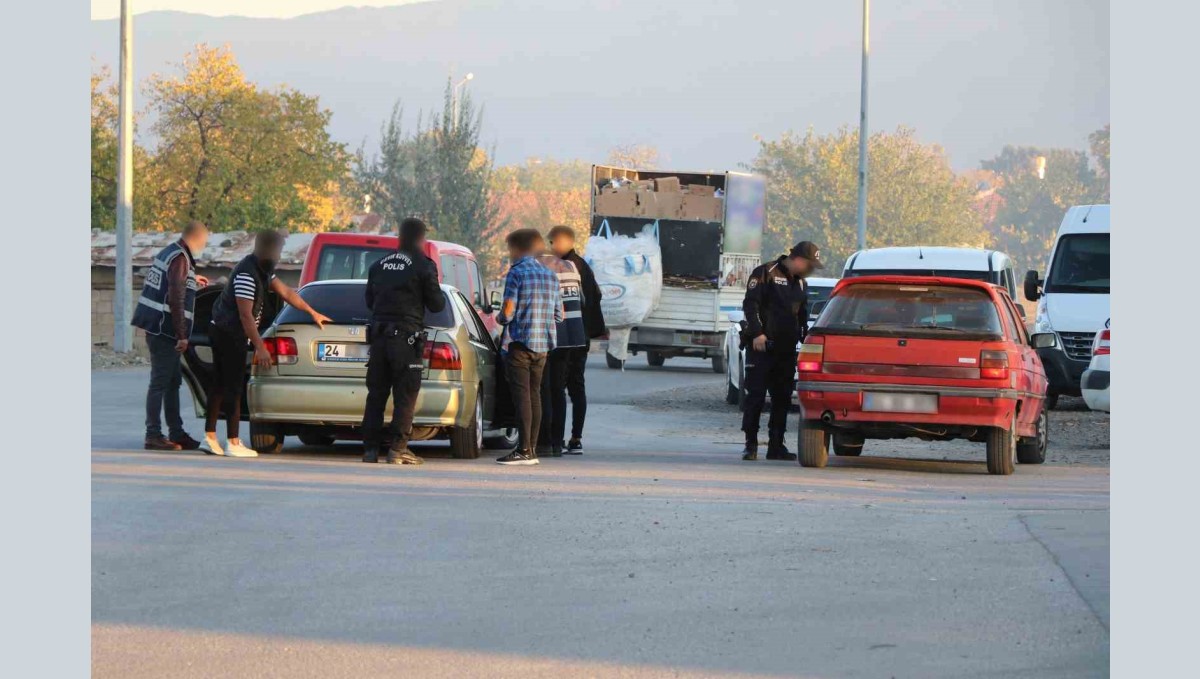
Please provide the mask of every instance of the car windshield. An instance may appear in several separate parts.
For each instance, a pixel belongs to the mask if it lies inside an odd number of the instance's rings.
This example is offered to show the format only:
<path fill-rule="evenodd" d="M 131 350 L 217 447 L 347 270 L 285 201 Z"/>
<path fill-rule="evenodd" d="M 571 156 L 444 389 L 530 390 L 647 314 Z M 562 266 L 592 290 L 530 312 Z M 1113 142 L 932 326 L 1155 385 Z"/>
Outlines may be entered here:
<path fill-rule="evenodd" d="M 828 301 L 815 328 L 832 333 L 903 335 L 926 334 L 952 336 L 978 336 L 997 337 L 1001 335 L 1000 319 L 992 299 L 984 291 L 967 287 L 873 284 L 849 286 Z"/>
<path fill-rule="evenodd" d="M 394 250 L 387 248 L 382 248 L 336 245 L 327 245 L 321 248 L 316 274 L 316 280 L 331 280 L 366 279 L 371 265 Z"/>
<path fill-rule="evenodd" d="M 365 301 L 365 284 L 338 284 L 307 285 L 299 291 L 299 295 L 316 310 L 332 319 L 335 324 L 366 324 L 369 320 L 370 314 Z M 425 311 L 425 327 L 444 328 L 453 327 L 454 323 L 450 303 L 447 301 L 442 311 L 435 313 Z M 307 324 L 312 322 L 309 315 L 287 304 L 276 318 L 276 324 Z"/>
<path fill-rule="evenodd" d="M 1045 293 L 1075 293 L 1108 294 L 1110 290 L 1110 243 L 1109 234 L 1075 234 L 1063 236 L 1059 241 L 1044 289 Z"/>

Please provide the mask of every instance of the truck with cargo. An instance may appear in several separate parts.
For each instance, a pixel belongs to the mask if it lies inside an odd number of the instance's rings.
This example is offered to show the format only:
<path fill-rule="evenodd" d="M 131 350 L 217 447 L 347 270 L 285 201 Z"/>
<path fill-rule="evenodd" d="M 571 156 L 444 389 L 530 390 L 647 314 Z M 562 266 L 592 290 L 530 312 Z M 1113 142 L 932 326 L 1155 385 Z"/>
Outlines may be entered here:
<path fill-rule="evenodd" d="M 645 353 L 650 366 L 661 367 L 668 358 L 683 356 L 710 358 L 714 372 L 724 373 L 723 343 L 730 310 L 740 310 L 750 272 L 760 263 L 765 214 L 766 185 L 763 177 L 739 172 L 712 172 L 643 170 L 596 165 L 592 168 L 591 233 L 600 233 L 606 223 L 611 234 L 636 235 L 649 224 L 656 225 L 661 249 L 663 286 L 658 306 L 629 333 L 629 354 Z M 624 362 L 606 352 L 609 368 L 621 368 Z"/>

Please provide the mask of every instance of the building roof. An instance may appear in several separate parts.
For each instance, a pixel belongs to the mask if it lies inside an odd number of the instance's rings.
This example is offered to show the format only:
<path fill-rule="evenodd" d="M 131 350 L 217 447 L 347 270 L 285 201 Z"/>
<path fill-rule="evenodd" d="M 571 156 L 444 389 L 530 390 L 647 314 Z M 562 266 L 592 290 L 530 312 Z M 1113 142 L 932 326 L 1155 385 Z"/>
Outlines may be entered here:
<path fill-rule="evenodd" d="M 254 233 L 245 231 L 211 233 L 207 246 L 197 259 L 197 265 L 201 267 L 231 267 L 253 251 Z M 132 242 L 132 259 L 134 267 L 142 267 L 150 265 L 155 255 L 164 247 L 178 238 L 180 234 L 173 232 L 134 232 Z M 301 268 L 314 234 L 310 233 L 296 233 L 287 235 L 278 268 L 286 270 Z M 93 229 L 91 239 L 91 258 L 93 266 L 115 267 L 116 245 L 116 232 Z"/>

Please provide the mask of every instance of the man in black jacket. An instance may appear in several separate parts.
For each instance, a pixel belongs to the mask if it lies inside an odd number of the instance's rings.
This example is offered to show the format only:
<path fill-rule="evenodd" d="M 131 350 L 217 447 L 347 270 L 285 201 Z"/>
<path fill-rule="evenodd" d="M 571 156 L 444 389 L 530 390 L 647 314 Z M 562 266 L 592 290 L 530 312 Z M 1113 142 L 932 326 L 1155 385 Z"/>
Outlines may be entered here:
<path fill-rule="evenodd" d="M 372 315 L 368 333 L 370 348 L 366 380 L 368 393 L 363 417 L 364 463 L 378 463 L 384 413 L 389 395 L 393 396 L 392 441 L 385 460 L 390 464 L 423 464 L 423 459 L 408 450 L 415 404 L 420 389 L 423 364 L 424 328 L 425 311 L 439 312 L 445 307 L 445 298 L 440 288 L 436 266 L 424 253 L 426 226 L 420 219 L 408 218 L 403 221 L 399 230 L 400 247 L 397 252 L 382 258 L 370 267 L 365 294 L 367 305 Z"/>
<path fill-rule="evenodd" d="M 784 443 L 787 412 L 790 406 L 797 356 L 796 345 L 803 337 L 807 328 L 807 287 L 804 279 L 822 266 L 817 245 L 804 240 L 794 246 L 788 254 L 754 269 L 749 278 L 743 308 L 747 326 L 745 334 L 748 344 L 746 348 L 745 385 L 747 392 L 742 427 L 746 437 L 742 460 L 757 460 L 757 437 L 762 408 L 768 391 L 772 401 L 768 426 L 769 438 L 766 456 L 768 460 L 796 460 L 796 455 L 788 451 Z"/>
<path fill-rule="evenodd" d="M 567 454 L 583 454 L 583 447 L 581 442 L 587 407 L 584 372 L 590 348 L 590 340 L 603 336 L 607 332 L 600 304 L 602 295 L 590 266 L 575 250 L 575 232 L 570 226 L 559 225 L 552 228 L 549 233 L 551 248 L 554 254 L 574 264 L 579 273 L 581 281 L 582 310 L 585 332 L 589 340 L 584 346 L 569 349 L 567 360 L 567 391 L 572 403 L 572 431 L 571 438 L 563 452 Z"/>

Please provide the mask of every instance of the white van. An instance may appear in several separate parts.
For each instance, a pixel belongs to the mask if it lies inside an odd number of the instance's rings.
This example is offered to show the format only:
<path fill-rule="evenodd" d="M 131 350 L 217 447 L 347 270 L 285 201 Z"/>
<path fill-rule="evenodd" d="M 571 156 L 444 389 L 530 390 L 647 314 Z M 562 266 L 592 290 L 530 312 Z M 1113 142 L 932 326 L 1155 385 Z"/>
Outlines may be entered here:
<path fill-rule="evenodd" d="M 1057 346 L 1038 350 L 1049 381 L 1048 405 L 1053 408 L 1060 394 L 1081 395 L 1080 380 L 1090 361 L 1097 328 L 1103 328 L 1110 315 L 1110 241 L 1110 205 L 1084 205 L 1070 208 L 1061 223 L 1044 278 L 1040 278 L 1037 271 L 1028 271 L 1024 283 L 1025 298 L 1038 302 L 1034 333 L 1055 332 L 1059 339 Z"/>
<path fill-rule="evenodd" d="M 1006 288 L 1011 296 L 1016 300 L 1016 280 L 1011 259 L 1002 251 L 953 247 L 927 246 L 870 248 L 858 251 L 847 260 L 842 274 L 843 278 L 873 275 L 905 275 L 938 276 L 988 281 Z"/>

